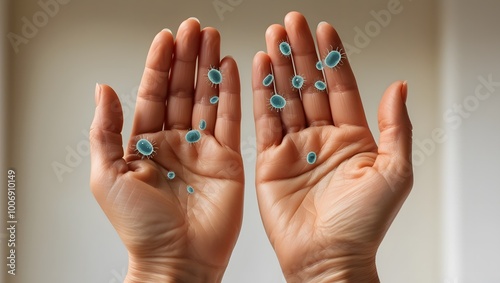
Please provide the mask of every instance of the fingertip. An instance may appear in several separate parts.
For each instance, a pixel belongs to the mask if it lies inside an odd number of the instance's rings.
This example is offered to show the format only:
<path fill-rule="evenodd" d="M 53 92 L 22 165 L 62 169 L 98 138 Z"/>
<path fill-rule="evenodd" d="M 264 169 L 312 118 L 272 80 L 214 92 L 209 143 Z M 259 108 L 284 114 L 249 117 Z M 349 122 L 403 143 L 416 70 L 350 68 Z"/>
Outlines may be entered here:
<path fill-rule="evenodd" d="M 167 28 L 165 28 L 160 31 L 160 32 L 156 34 L 155 38 L 153 39 L 153 43 L 160 42 L 173 42 L 173 34 L 171 30 Z"/>
<path fill-rule="evenodd" d="M 266 38 L 270 38 L 279 37 L 281 31 L 284 30 L 283 26 L 282 26 L 278 24 L 272 24 L 266 29 L 265 36 Z"/>
<path fill-rule="evenodd" d="M 221 60 L 219 68 L 223 74 L 227 79 L 222 82 L 220 86 L 222 92 L 227 86 L 230 92 L 235 93 L 240 93 L 240 84 L 239 71 L 235 59 L 231 56 L 226 56 Z M 229 88 L 228 86 L 229 83 Z"/>
<path fill-rule="evenodd" d="M 262 56 L 267 55 L 267 53 L 263 51 L 259 51 L 255 54 L 254 58 L 257 56 Z"/>
<path fill-rule="evenodd" d="M 217 40 L 220 40 L 220 33 L 216 28 L 212 27 L 206 27 L 201 30 L 202 33 L 207 33 L 209 34 L 211 38 L 213 38 Z"/>
<path fill-rule="evenodd" d="M 195 17 L 191 17 L 183 21 L 179 26 L 179 31 L 183 29 L 184 28 L 194 28 L 200 31 L 201 27 L 200 20 Z"/>
<path fill-rule="evenodd" d="M 200 24 L 200 20 L 196 17 L 191 17 L 186 20 L 193 20 L 197 22 L 199 23 L 197 24 Z"/>
<path fill-rule="evenodd" d="M 296 23 L 296 21 L 305 21 L 305 17 L 300 13 L 296 11 L 290 11 L 285 17 L 284 21 L 286 26 Z"/>
<path fill-rule="evenodd" d="M 290 19 L 296 18 L 298 17 L 305 18 L 303 14 L 297 11 L 291 11 L 287 13 L 285 17 L 285 20 Z"/>
<path fill-rule="evenodd" d="M 265 53 L 261 51 L 254 56 L 253 65 L 252 77 L 253 77 L 252 81 L 252 85 L 254 90 L 258 90 L 264 87 L 262 83 L 263 78 L 272 72 L 271 67 L 271 60 L 269 56 Z"/>
<path fill-rule="evenodd" d="M 408 91 L 408 84 L 406 80 L 404 81 L 403 82 L 401 88 L 401 93 L 404 103 L 408 102 L 407 101 Z"/>
<path fill-rule="evenodd" d="M 96 83 L 95 88 L 95 103 L 96 107 L 99 105 L 101 97 L 101 87 L 99 83 Z"/>
<path fill-rule="evenodd" d="M 317 28 L 318 33 L 324 32 L 322 31 L 325 29 L 333 29 L 333 26 L 329 24 L 329 23 L 325 21 L 322 21 L 318 23 Z"/>
<path fill-rule="evenodd" d="M 221 61 L 220 66 L 229 66 L 227 67 L 237 66 L 236 60 L 230 55 L 226 55 Z"/>
<path fill-rule="evenodd" d="M 266 61 L 269 61 L 270 64 L 270 58 L 268 54 L 262 51 L 260 51 L 256 53 L 253 60 L 253 67 L 257 69 L 258 70 L 262 68 L 263 67 L 263 63 L 265 64 Z"/>
<path fill-rule="evenodd" d="M 389 86 L 386 91 L 384 95 L 380 104 L 379 111 L 379 126 L 381 131 L 394 126 L 405 125 L 407 128 L 412 129 L 412 127 L 407 110 L 405 103 L 406 97 L 407 86 L 405 81 L 396 81 Z"/>

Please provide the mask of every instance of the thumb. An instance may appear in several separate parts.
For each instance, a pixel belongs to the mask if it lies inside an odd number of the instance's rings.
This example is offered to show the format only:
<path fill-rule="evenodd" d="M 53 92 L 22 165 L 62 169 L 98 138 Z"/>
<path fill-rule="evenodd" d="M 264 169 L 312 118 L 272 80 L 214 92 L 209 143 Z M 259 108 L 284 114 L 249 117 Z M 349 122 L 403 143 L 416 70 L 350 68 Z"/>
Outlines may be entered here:
<path fill-rule="evenodd" d="M 123 125 L 123 117 L 121 105 L 115 92 L 110 86 L 97 84 L 95 96 L 96 104 L 94 119 L 91 125 L 89 136 L 90 140 L 91 162 L 91 188 L 95 195 L 97 188 L 109 187 L 114 181 L 119 173 L 123 173 L 127 171 L 127 166 L 123 158 L 124 153 L 122 145 L 122 139 L 121 132 Z"/>
<path fill-rule="evenodd" d="M 384 176 L 393 190 L 410 189 L 413 182 L 412 153 L 412 127 L 405 103 L 407 96 L 407 86 L 406 82 L 398 81 L 389 86 L 385 92 L 379 107 L 378 116 L 378 121 L 380 133 L 378 156 L 374 165 Z"/>

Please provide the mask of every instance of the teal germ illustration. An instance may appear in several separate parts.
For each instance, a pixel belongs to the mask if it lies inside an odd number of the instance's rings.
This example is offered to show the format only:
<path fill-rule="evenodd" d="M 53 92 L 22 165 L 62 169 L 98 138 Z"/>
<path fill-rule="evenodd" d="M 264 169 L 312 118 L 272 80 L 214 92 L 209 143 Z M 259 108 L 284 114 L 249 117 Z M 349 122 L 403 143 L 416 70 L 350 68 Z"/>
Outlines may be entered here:
<path fill-rule="evenodd" d="M 341 63 L 342 58 L 342 54 L 337 50 L 334 50 L 330 51 L 326 57 L 325 56 L 324 63 L 325 65 L 330 68 L 334 68 Z"/>
<path fill-rule="evenodd" d="M 170 170 L 167 174 L 167 178 L 171 180 L 175 178 L 176 175 L 175 172 L 171 171 Z"/>
<path fill-rule="evenodd" d="M 307 154 L 307 158 L 306 158 L 308 163 L 310 164 L 314 164 L 316 162 L 317 158 L 317 156 L 315 152 L 312 151 Z"/>
<path fill-rule="evenodd" d="M 279 44 L 279 49 L 281 53 L 285 56 L 290 56 L 291 54 L 291 47 L 289 43 L 285 41 L 284 41 Z"/>
<path fill-rule="evenodd" d="M 319 60 L 316 64 L 316 69 L 319 70 L 323 70 L 323 64 L 321 60 Z"/>
<path fill-rule="evenodd" d="M 283 109 L 286 105 L 286 101 L 284 97 L 278 94 L 274 94 L 270 99 L 270 104 L 272 108 L 278 110 L 278 111 Z"/>
<path fill-rule="evenodd" d="M 324 82 L 320 80 L 316 81 L 314 85 L 316 89 L 321 90 L 319 91 L 324 91 L 326 89 L 326 85 L 325 82 Z"/>
<path fill-rule="evenodd" d="M 221 83 L 222 81 L 222 75 L 220 71 L 212 67 L 208 72 L 208 78 L 212 84 L 217 85 Z"/>
<path fill-rule="evenodd" d="M 193 194 L 194 192 L 194 188 L 192 186 L 188 185 L 186 188 L 186 189 L 188 193 L 189 194 Z"/>
<path fill-rule="evenodd" d="M 148 140 L 144 138 L 141 139 L 136 142 L 136 152 L 140 154 L 143 157 L 150 158 L 154 155 L 155 151 L 154 145 Z"/>
<path fill-rule="evenodd" d="M 292 86 L 296 89 L 302 89 L 302 88 L 304 84 L 305 80 L 302 76 L 298 75 L 295 75 L 292 79 Z"/>
<path fill-rule="evenodd" d="M 199 123 L 199 126 L 200 130 L 205 130 L 207 125 L 206 121 L 203 119 L 201 119 Z"/>
<path fill-rule="evenodd" d="M 209 101 L 210 101 L 211 104 L 217 104 L 219 100 L 219 97 L 217 96 L 212 96 Z"/>
<path fill-rule="evenodd" d="M 267 87 L 271 85 L 274 80 L 274 76 L 272 74 L 268 74 L 263 80 L 263 85 Z"/>
<path fill-rule="evenodd" d="M 185 138 L 186 141 L 191 144 L 194 143 L 198 142 L 201 138 L 201 133 L 197 130 L 191 130 L 186 133 Z"/>

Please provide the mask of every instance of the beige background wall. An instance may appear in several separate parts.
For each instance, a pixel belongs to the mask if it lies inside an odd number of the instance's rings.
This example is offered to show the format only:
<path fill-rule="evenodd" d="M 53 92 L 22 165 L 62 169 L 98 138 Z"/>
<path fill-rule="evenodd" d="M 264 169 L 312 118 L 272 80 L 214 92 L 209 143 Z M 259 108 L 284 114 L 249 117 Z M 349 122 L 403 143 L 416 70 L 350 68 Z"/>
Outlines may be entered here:
<path fill-rule="evenodd" d="M 500 58 L 499 54 L 500 39 L 498 35 L 500 2 L 492 0 L 472 1 L 459 1 L 445 0 L 442 19 L 443 29 L 441 69 L 443 97 L 440 113 L 446 116 L 441 119 L 443 128 L 448 132 L 449 140 L 444 144 L 443 173 L 443 233 L 444 277 L 455 280 L 449 282 L 500 282 L 499 266 L 500 242 L 500 151 L 498 147 L 500 143 Z"/>
<path fill-rule="evenodd" d="M 448 265 L 451 248 L 442 250 L 448 242 L 440 237 L 455 227 L 441 226 L 441 216 L 454 218 L 455 202 L 444 202 L 441 187 L 448 182 L 440 177 L 443 172 L 454 174 L 446 160 L 441 163 L 441 152 L 447 145 L 439 145 L 431 152 L 421 146 L 437 127 L 444 127 L 441 114 L 454 94 L 449 90 L 460 75 L 448 76 L 457 57 L 451 57 L 441 50 L 447 46 L 439 37 L 441 27 L 453 26 L 454 21 L 442 24 L 437 2 L 430 0 L 323 1 L 288 0 L 284 1 L 217 0 L 213 1 L 135 1 L 59 0 L 59 10 L 27 38 L 28 42 L 18 46 L 18 52 L 7 42 L 10 87 L 8 95 L 10 122 L 8 141 L 8 164 L 18 171 L 18 216 L 20 220 L 18 232 L 18 274 L 7 282 L 121 282 L 126 271 L 127 255 L 118 237 L 89 192 L 89 175 L 88 130 L 94 111 L 93 91 L 96 82 L 113 85 L 121 97 L 125 115 L 124 135 L 128 137 L 133 113 L 134 101 L 148 47 L 155 34 L 166 26 L 175 31 L 180 22 L 190 16 L 199 17 L 203 26 L 213 26 L 220 30 L 222 37 L 222 54 L 232 54 L 239 64 L 242 82 L 243 112 L 242 150 L 246 169 L 246 196 L 243 228 L 223 282 L 283 282 L 279 266 L 265 235 L 259 216 L 254 188 L 255 144 L 251 105 L 250 68 L 253 54 L 265 48 L 263 36 L 268 25 L 281 22 L 288 11 L 297 10 L 306 14 L 312 29 L 323 19 L 336 26 L 345 42 L 358 48 L 350 57 L 359 85 L 371 128 L 377 134 L 376 119 L 377 107 L 383 91 L 393 80 L 406 79 L 409 83 L 410 91 L 408 104 L 414 127 L 416 158 L 414 188 L 382 244 L 377 261 L 382 282 L 481 282 L 477 281 L 450 281 L 463 275 Z M 31 21 L 42 10 L 37 1 L 11 1 L 9 31 L 23 36 L 23 17 Z M 398 4 L 398 12 L 383 26 L 375 21 L 373 14 Z M 468 129 L 479 136 L 482 122 L 470 119 Z M 234 5 L 219 15 L 213 2 Z M 371 29 L 371 35 L 363 41 L 359 38 L 359 30 Z M 485 69 L 472 75 L 472 80 L 478 75 L 495 71 Z M 498 105 L 498 99 L 483 106 L 493 108 Z M 490 119 L 488 115 L 495 115 L 495 109 L 479 119 Z M 447 76 L 446 84 L 440 84 L 440 77 Z M 460 35 L 455 33 L 455 42 L 462 42 Z M 442 266 L 447 266 L 448 273 L 442 273 Z M 491 188 L 499 183 L 488 183 Z M 445 152 L 449 158 L 454 153 Z"/>

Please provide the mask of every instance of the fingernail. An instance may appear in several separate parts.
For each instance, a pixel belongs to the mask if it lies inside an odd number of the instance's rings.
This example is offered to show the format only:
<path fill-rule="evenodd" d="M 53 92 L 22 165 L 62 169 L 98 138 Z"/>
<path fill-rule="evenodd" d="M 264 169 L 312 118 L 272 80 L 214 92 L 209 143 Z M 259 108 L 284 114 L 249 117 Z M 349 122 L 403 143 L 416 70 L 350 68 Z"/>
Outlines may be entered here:
<path fill-rule="evenodd" d="M 405 80 L 402 85 L 401 90 L 402 97 L 404 102 L 406 103 L 407 99 L 408 87 L 407 81 Z"/>
<path fill-rule="evenodd" d="M 318 25 L 318 27 L 319 27 L 324 24 L 329 24 L 325 21 L 321 21 Z"/>
<path fill-rule="evenodd" d="M 196 22 L 200 23 L 200 20 L 197 18 L 195 17 L 191 17 L 187 19 L 192 19 L 198 21 Z"/>
<path fill-rule="evenodd" d="M 96 106 L 98 106 L 100 102 L 101 96 L 101 87 L 99 83 L 96 83 L 95 92 L 95 102 Z"/>
<path fill-rule="evenodd" d="M 161 31 L 165 31 L 170 33 L 171 35 L 172 33 L 172 31 L 170 29 L 166 28 L 165 28 Z"/>

